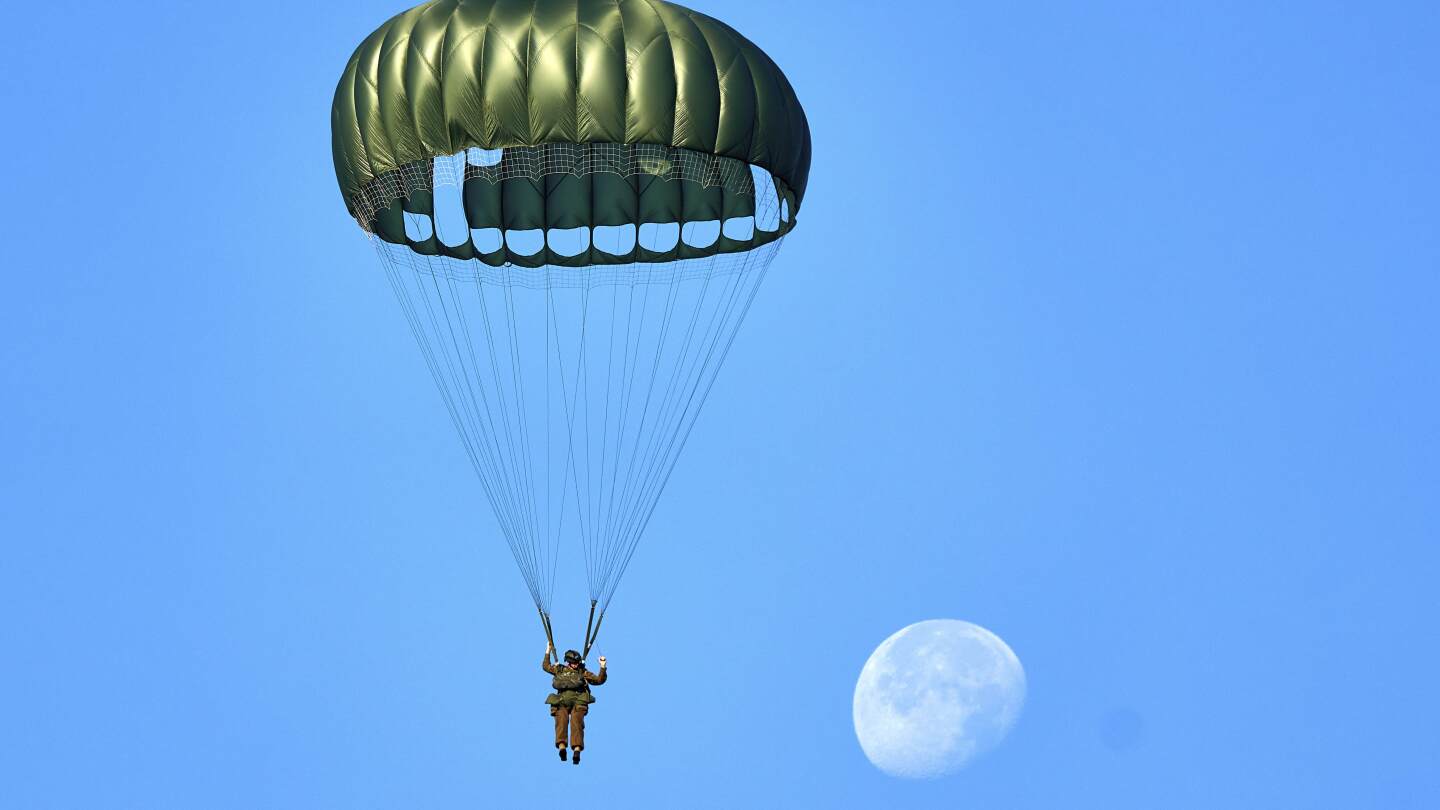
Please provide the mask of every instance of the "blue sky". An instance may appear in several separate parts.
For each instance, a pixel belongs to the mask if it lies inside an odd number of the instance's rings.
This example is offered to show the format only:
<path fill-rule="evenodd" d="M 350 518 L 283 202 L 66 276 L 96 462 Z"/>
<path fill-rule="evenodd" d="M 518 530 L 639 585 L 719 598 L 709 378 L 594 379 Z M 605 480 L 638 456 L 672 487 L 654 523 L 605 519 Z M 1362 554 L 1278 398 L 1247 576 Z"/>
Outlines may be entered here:
<path fill-rule="evenodd" d="M 643 807 L 1427 807 L 1440 792 L 1435 595 L 1440 394 L 1436 356 L 1440 222 L 1440 15 L 1423 3 L 1120 3 L 918 4 L 695 2 L 753 38 L 785 68 L 806 107 L 816 139 L 810 193 L 620 589 L 599 648 L 613 667 L 593 714 L 587 763 L 560 769 L 549 749 L 540 633 L 525 591 L 368 244 L 344 214 L 329 161 L 328 110 L 334 83 L 353 45 L 400 6 L 365 0 L 340 4 L 33 4 L 10 12 L 1 83 L 9 240 L 0 305 L 0 779 L 8 806 L 74 808 L 506 807 L 565 799 Z M 1030 701 L 1010 740 L 956 778 L 897 782 L 866 763 L 850 726 L 850 691 L 869 651 L 904 624 L 942 616 L 977 622 L 1004 637 L 1027 667 Z"/>

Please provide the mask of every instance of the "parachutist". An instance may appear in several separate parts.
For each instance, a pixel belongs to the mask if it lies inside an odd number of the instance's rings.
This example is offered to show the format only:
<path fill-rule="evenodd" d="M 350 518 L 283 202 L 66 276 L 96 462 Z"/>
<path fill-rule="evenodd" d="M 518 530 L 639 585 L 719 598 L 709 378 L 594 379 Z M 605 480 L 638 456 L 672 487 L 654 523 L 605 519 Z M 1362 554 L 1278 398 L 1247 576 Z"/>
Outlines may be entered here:
<path fill-rule="evenodd" d="M 586 670 L 580 654 L 577 650 L 566 650 L 563 663 L 556 665 L 550 661 L 555 648 L 548 643 L 542 663 L 542 669 L 553 676 L 552 685 L 556 692 L 545 699 L 555 720 L 555 744 L 561 760 L 565 761 L 567 745 L 572 749 L 571 762 L 578 765 L 584 745 L 584 724 L 589 705 L 595 701 L 589 686 L 603 684 L 607 680 L 606 657 L 599 656 L 599 674 Z"/>

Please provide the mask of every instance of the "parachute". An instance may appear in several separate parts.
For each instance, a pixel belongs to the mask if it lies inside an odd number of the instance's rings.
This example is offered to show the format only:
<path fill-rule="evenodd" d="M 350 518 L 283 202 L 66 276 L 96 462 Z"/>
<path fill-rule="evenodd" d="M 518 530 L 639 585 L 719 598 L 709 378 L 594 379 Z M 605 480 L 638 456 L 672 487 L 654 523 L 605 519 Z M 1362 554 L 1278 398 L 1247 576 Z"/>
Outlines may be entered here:
<path fill-rule="evenodd" d="M 806 117 L 786 77 L 765 53 L 722 22 L 663 0 L 434 0 L 397 15 L 363 41 L 345 67 L 332 104 L 332 155 L 344 203 L 373 244 L 550 638 L 556 575 L 568 537 L 581 547 L 590 604 L 583 650 L 587 654 L 722 363 L 780 245 L 794 226 L 808 178 L 811 145 Z"/>

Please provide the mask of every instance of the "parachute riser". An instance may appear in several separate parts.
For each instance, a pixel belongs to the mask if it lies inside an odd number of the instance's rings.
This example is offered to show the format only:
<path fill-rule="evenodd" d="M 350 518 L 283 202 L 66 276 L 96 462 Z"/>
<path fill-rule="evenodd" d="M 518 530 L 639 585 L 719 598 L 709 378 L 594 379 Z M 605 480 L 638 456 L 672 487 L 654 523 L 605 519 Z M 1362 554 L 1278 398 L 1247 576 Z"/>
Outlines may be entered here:
<path fill-rule="evenodd" d="M 555 647 L 550 619 L 548 615 L 541 609 L 537 607 L 547 639 L 551 664 L 558 663 L 558 654 Z"/>
<path fill-rule="evenodd" d="M 585 631 L 582 658 L 587 655 L 592 643 L 592 629 L 595 617 L 596 601 L 592 599 L 590 603 L 589 615 L 587 619 L 587 625 Z"/>
<path fill-rule="evenodd" d="M 602 609 L 595 623 L 593 633 L 590 633 L 587 629 L 587 635 L 584 648 L 582 654 L 582 659 L 586 658 L 598 635 L 602 623 L 603 623 L 604 612 Z"/>

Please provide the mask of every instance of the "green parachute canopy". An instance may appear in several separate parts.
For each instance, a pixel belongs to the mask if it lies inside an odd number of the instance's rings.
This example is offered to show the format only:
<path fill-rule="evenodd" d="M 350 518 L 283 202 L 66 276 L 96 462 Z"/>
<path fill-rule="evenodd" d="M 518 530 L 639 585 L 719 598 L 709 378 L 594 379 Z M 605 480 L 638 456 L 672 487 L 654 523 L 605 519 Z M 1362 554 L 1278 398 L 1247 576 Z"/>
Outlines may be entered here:
<path fill-rule="evenodd" d="M 806 188 L 811 150 L 808 124 L 790 83 L 770 58 L 733 29 L 705 15 L 659 0 L 435 0 L 393 17 L 361 43 L 342 73 L 332 108 L 332 145 L 337 178 L 348 208 L 372 234 L 422 251 L 500 264 L 583 266 L 590 263 L 685 258 L 750 249 L 788 233 Z M 406 240 L 404 213 L 429 215 L 434 203 L 412 176 L 429 160 L 470 150 L 507 150 L 499 164 L 479 165 L 463 192 L 469 227 L 522 231 L 654 223 L 721 221 L 754 215 L 755 196 L 749 166 L 767 170 L 791 217 L 775 232 L 753 232 L 747 240 L 724 235 L 702 249 L 682 244 L 654 255 L 643 246 L 618 258 L 595 250 L 569 257 L 546 250 L 529 256 L 500 246 L 487 250 L 472 241 L 449 246 L 440 240 Z"/>
<path fill-rule="evenodd" d="M 811 145 L 807 119 L 787 78 L 761 50 L 723 23 L 663 0 L 436 0 L 403 12 L 366 37 L 344 68 L 332 106 L 333 159 L 344 204 L 371 239 L 548 633 L 557 575 L 577 540 L 589 595 L 586 653 L 764 275 L 795 221 L 808 179 Z"/>

